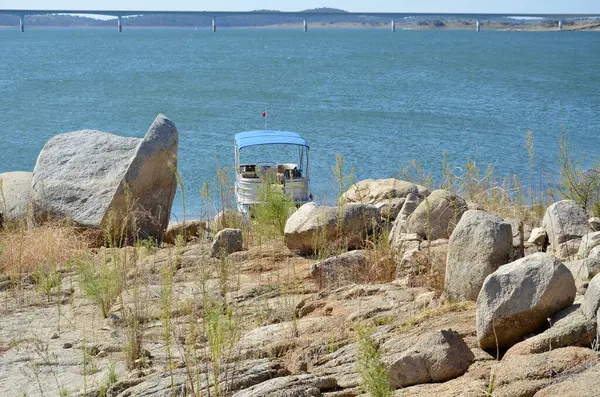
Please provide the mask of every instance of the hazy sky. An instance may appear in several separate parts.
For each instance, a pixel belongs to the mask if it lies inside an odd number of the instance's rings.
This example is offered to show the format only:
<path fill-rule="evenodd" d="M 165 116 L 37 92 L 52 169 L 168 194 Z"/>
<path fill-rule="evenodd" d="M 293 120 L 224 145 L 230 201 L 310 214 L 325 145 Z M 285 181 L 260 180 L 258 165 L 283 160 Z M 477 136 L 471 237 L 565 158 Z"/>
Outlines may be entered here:
<path fill-rule="evenodd" d="M 473 13 L 477 12 L 524 13 L 600 13 L 600 0 L 436 0 L 371 0 L 367 1 L 363 0 L 225 0 L 213 1 L 191 0 L 0 0 L 0 9 L 100 9 L 130 10 L 134 9 L 153 10 L 220 10 L 227 11 L 236 10 L 275 9 L 285 11 L 296 11 L 309 8 L 324 7 L 340 8 L 349 11 L 412 12 L 464 12 Z"/>

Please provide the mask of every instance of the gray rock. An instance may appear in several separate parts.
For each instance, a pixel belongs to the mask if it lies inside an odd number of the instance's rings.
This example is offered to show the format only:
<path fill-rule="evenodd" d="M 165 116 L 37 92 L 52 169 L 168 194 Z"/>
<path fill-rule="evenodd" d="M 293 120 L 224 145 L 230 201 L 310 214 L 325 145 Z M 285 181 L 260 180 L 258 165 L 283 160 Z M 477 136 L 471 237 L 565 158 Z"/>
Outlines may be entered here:
<path fill-rule="evenodd" d="M 571 272 L 575 280 L 576 284 L 578 288 L 582 287 L 590 281 L 596 274 L 600 273 L 600 259 L 589 258 L 583 259 L 564 263 Z"/>
<path fill-rule="evenodd" d="M 181 235 L 183 237 L 183 241 L 185 242 L 201 236 L 208 230 L 206 221 L 198 220 L 187 220 L 189 221 L 184 221 L 172 223 L 169 224 L 166 232 L 164 236 L 163 241 L 168 244 L 176 244 L 177 236 Z"/>
<path fill-rule="evenodd" d="M 177 163 L 178 131 L 173 123 L 163 115 L 159 115 L 143 139 L 123 137 L 99 131 L 85 130 L 57 135 L 48 141 L 40 153 L 33 173 L 32 192 L 33 213 L 37 221 L 43 221 L 49 218 L 69 219 L 77 225 L 90 228 L 121 227 L 123 220 L 128 219 L 132 236 L 126 237 L 152 238 L 160 242 L 168 224 L 172 204 L 176 189 L 175 170 Z"/>
<path fill-rule="evenodd" d="M 512 235 L 512 250 L 510 254 L 510 261 L 514 261 L 521 258 L 525 256 L 524 234 L 524 225 L 522 221 L 517 219 L 507 219 L 506 221 L 511 225 Z"/>
<path fill-rule="evenodd" d="M 583 236 L 580 243 L 577 254 L 577 259 L 583 259 L 588 258 L 593 248 L 600 245 L 600 232 L 592 232 L 594 233 L 589 233 Z"/>
<path fill-rule="evenodd" d="M 589 224 L 591 230 L 595 232 L 600 231 L 600 218 L 598 217 L 593 217 L 588 220 L 588 224 Z"/>
<path fill-rule="evenodd" d="M 495 271 L 502 265 L 508 263 L 513 245 L 513 239 L 511 225 L 494 215 L 481 211 L 468 210 L 463 216 L 450 237 L 446 264 L 445 285 L 446 296 L 451 300 L 455 301 L 468 300 L 475 301 L 486 277 Z"/>
<path fill-rule="evenodd" d="M 381 216 L 382 222 L 392 222 L 396 219 L 402 208 L 406 199 L 404 198 L 395 198 L 373 204 L 378 208 Z"/>
<path fill-rule="evenodd" d="M 404 198 L 411 193 L 415 193 L 422 197 L 426 197 L 429 193 L 427 189 L 414 183 L 391 178 L 386 179 L 369 179 L 360 181 L 350 187 L 343 195 L 343 199 L 349 202 L 368 204 L 374 204 L 397 198 Z"/>
<path fill-rule="evenodd" d="M 562 243 L 555 245 L 551 245 L 547 247 L 547 252 L 552 254 L 561 260 L 566 261 L 570 261 L 578 259 L 578 253 L 581 242 L 581 238 L 575 238 Z"/>
<path fill-rule="evenodd" d="M 271 379 L 247 389 L 239 391 L 233 394 L 233 397 L 261 397 L 265 396 L 274 397 L 317 397 L 322 396 L 322 392 L 337 389 L 337 383 L 335 379 L 331 377 L 320 377 L 309 374 L 301 374 L 299 375 L 293 375 Z"/>
<path fill-rule="evenodd" d="M 404 203 L 397 217 L 393 227 L 388 237 L 391 247 L 396 250 L 399 251 L 403 249 L 402 245 L 401 238 L 406 232 L 406 224 L 407 220 L 410 216 L 415 210 L 418 206 L 421 201 L 417 193 L 410 193 L 406 198 Z"/>
<path fill-rule="evenodd" d="M 462 216 L 467 210 L 467 205 L 464 199 L 455 194 L 445 190 L 435 190 L 426 199 L 422 201 L 408 219 L 406 228 L 409 233 L 416 233 L 428 240 L 435 240 L 449 237 Z"/>
<path fill-rule="evenodd" d="M 600 259 L 600 246 L 595 246 L 590 252 L 588 258 L 591 259 Z"/>
<path fill-rule="evenodd" d="M 334 240 L 337 236 L 337 207 L 321 206 L 311 202 L 303 205 L 295 212 L 290 216 L 286 222 L 284 233 L 285 243 L 288 248 L 303 253 L 311 253 L 321 245 Z"/>
<path fill-rule="evenodd" d="M 456 378 L 464 374 L 475 359 L 474 355 L 457 332 L 450 330 L 441 330 L 429 334 L 423 337 L 411 348 L 403 352 L 389 356 L 384 355 L 381 360 L 388 365 L 388 373 L 391 385 L 395 388 L 430 382 L 441 382 Z"/>
<path fill-rule="evenodd" d="M 573 303 L 576 293 L 576 286 L 572 275 L 568 268 L 553 256 L 545 253 L 537 253 L 503 266 L 486 278 L 477 300 L 476 315 L 477 336 L 480 346 L 484 349 L 507 348 L 522 340 L 525 335 L 537 332 L 547 325 L 547 319 L 558 311 L 567 307 Z"/>
<path fill-rule="evenodd" d="M 546 243 L 548 237 L 546 231 L 542 228 L 534 228 L 531 233 L 530 238 L 529 236 L 528 242 L 533 244 L 539 247 L 543 247 Z"/>
<path fill-rule="evenodd" d="M 320 206 L 314 203 L 307 203 L 290 216 L 286 223 L 284 233 L 285 244 L 289 249 L 303 253 L 310 253 L 335 243 L 348 249 L 357 249 L 362 247 L 367 236 L 373 233 L 375 229 L 379 227 L 380 221 L 379 211 L 374 205 L 355 203 L 345 204 L 340 210 L 336 207 Z"/>
<path fill-rule="evenodd" d="M 357 250 L 341 254 L 311 265 L 310 272 L 311 276 L 321 283 L 325 284 L 343 282 L 341 281 L 355 282 L 360 280 L 364 277 L 368 262 L 367 256 L 367 252 L 362 250 Z"/>
<path fill-rule="evenodd" d="M 535 393 L 534 397 L 554 397 L 558 396 L 563 397 L 596 397 L 599 395 L 600 387 L 600 363 L 595 363 L 585 367 L 584 371 L 580 373 L 576 373 L 568 377 L 563 378 L 560 382 L 551 384 Z"/>
<path fill-rule="evenodd" d="M 225 228 L 241 228 L 248 225 L 248 219 L 242 214 L 236 211 L 225 210 L 227 211 L 221 211 L 216 214 L 210 227 L 213 231 L 219 231 Z"/>
<path fill-rule="evenodd" d="M 231 254 L 231 253 L 241 251 L 243 248 L 243 235 L 241 230 L 237 229 L 225 228 L 217 233 L 214 239 L 211 249 L 211 256 L 217 258 Z"/>
<path fill-rule="evenodd" d="M 585 209 L 572 200 L 564 200 L 553 204 L 547 208 L 542 222 L 542 226 L 548 235 L 549 244 L 555 247 L 570 240 L 581 238 L 588 233 L 588 216 Z"/>
<path fill-rule="evenodd" d="M 594 319 L 598 310 L 600 309 L 600 274 L 596 274 L 590 282 L 586 292 L 584 296 L 584 299 L 582 307 L 587 319 Z"/>
<path fill-rule="evenodd" d="M 341 223 L 341 230 L 342 246 L 351 250 L 363 247 L 365 239 L 370 235 L 380 226 L 380 215 L 378 210 L 374 205 L 355 203 L 351 203 L 342 206 L 340 225 Z"/>
<path fill-rule="evenodd" d="M 505 357 L 516 354 L 536 354 L 551 350 L 569 346 L 591 347 L 596 335 L 596 322 L 592 320 L 588 320 L 581 309 L 581 305 L 577 303 L 554 314 L 550 320 L 551 327 L 542 333 L 527 339 L 511 347 L 505 355 Z"/>
<path fill-rule="evenodd" d="M 25 221 L 27 217 L 29 207 L 32 181 L 34 173 L 28 172 L 17 171 L 0 174 L 0 217 L 7 221 Z M 1 228 L 1 220 L 0 225 Z"/>

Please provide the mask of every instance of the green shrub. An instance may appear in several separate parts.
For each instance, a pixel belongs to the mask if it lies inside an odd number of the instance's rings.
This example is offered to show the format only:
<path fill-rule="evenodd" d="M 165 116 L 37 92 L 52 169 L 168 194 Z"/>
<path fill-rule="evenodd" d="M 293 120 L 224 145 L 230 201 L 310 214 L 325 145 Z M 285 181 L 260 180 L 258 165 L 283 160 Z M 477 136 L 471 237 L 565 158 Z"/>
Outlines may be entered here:
<path fill-rule="evenodd" d="M 376 343 L 372 338 L 372 330 L 363 326 L 359 326 L 357 330 L 357 348 L 356 357 L 357 369 L 361 379 L 361 386 L 367 395 L 374 397 L 388 397 L 392 396 L 392 389 L 390 384 L 386 367 L 381 361 L 381 354 Z"/>
<path fill-rule="evenodd" d="M 284 186 L 276 183 L 269 178 L 265 178 L 262 184 L 258 191 L 258 196 L 260 204 L 255 205 L 252 209 L 252 215 L 254 219 L 255 227 L 257 234 L 264 237 L 280 237 L 284 235 L 285 225 L 288 219 L 295 209 L 295 202 L 293 197 L 285 193 Z"/>

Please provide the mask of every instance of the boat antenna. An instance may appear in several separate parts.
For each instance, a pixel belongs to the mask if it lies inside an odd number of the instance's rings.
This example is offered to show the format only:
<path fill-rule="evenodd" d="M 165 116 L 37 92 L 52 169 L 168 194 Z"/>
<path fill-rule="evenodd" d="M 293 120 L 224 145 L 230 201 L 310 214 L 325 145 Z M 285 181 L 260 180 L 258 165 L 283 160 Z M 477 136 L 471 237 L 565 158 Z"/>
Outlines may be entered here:
<path fill-rule="evenodd" d="M 265 120 L 265 130 L 268 130 L 268 116 L 267 107 L 265 107 L 265 112 L 263 113 Z"/>

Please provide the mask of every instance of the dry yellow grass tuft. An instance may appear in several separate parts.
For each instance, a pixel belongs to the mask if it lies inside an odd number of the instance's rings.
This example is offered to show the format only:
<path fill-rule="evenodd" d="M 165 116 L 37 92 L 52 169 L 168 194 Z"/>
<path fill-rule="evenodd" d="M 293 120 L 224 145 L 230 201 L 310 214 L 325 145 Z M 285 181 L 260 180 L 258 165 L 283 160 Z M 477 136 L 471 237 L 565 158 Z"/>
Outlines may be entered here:
<path fill-rule="evenodd" d="M 72 227 L 49 224 L 41 227 L 30 229 L 23 227 L 18 227 L 6 230 L 0 231 L 0 273 L 11 274 L 17 273 L 22 274 L 32 273 L 40 269 L 48 269 L 63 265 L 82 256 L 89 247 L 89 238 Z"/>

